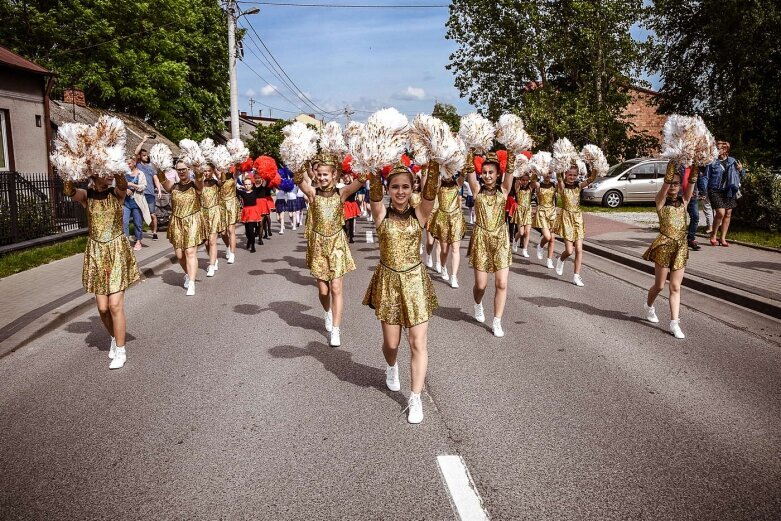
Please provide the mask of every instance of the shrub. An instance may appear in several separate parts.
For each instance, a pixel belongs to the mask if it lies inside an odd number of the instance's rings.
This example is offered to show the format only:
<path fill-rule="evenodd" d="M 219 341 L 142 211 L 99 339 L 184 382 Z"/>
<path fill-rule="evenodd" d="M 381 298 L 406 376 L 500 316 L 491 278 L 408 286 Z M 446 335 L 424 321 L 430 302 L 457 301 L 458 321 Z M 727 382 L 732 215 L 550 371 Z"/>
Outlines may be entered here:
<path fill-rule="evenodd" d="M 733 220 L 750 226 L 775 232 L 781 232 L 781 173 L 760 165 L 747 167 L 747 174 L 741 182 L 741 196 L 737 210 L 733 214 Z"/>

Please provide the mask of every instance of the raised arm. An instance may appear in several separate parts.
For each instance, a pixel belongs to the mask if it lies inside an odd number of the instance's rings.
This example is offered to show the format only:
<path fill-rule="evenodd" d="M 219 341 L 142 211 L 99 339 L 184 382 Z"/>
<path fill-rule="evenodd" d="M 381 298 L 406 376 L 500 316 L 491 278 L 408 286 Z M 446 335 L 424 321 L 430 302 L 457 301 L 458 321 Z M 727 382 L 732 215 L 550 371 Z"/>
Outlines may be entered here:
<path fill-rule="evenodd" d="M 426 176 L 426 180 L 421 192 L 421 201 L 416 210 L 416 215 L 421 226 L 425 227 L 432 213 L 436 196 L 439 189 L 440 179 L 439 175 L 430 174 Z M 440 166 L 436 163 L 432 164 L 434 172 L 438 172 Z M 463 184 L 463 173 L 458 176 Z"/>
<path fill-rule="evenodd" d="M 308 173 L 309 165 L 305 164 L 298 172 L 294 173 L 293 179 L 295 184 L 298 186 L 307 198 L 310 204 L 314 199 L 316 191 L 312 185 Z"/>
<path fill-rule="evenodd" d="M 150 137 L 149 135 L 145 135 L 142 140 L 136 148 L 134 154 L 137 157 L 146 142 Z"/>
<path fill-rule="evenodd" d="M 584 189 L 593 182 L 596 178 L 596 173 L 593 169 L 589 168 L 589 175 L 587 179 L 580 183 L 579 188 Z"/>
<path fill-rule="evenodd" d="M 166 177 L 164 172 L 159 171 L 156 176 L 157 181 L 158 180 L 159 184 L 166 192 L 170 193 L 174 185 L 174 182 L 170 180 Z"/>
<path fill-rule="evenodd" d="M 115 185 L 114 192 L 120 203 L 124 203 L 125 198 L 127 197 L 128 183 L 126 178 L 124 174 L 114 174 Z"/>
<path fill-rule="evenodd" d="M 384 197 L 384 189 L 380 172 L 374 172 L 369 176 L 370 183 L 369 196 L 371 213 L 376 225 L 378 228 L 385 216 L 387 211 L 383 203 Z"/>
<path fill-rule="evenodd" d="M 667 166 L 663 184 L 657 194 L 655 200 L 656 209 L 659 211 L 664 207 L 667 196 L 670 186 L 673 182 L 676 171 L 676 166 L 673 161 L 669 161 Z"/>
<path fill-rule="evenodd" d="M 340 195 L 342 202 L 345 202 L 347 199 L 349 197 L 359 190 L 365 183 L 369 176 L 366 173 L 356 176 L 350 184 L 341 189 Z"/>
<path fill-rule="evenodd" d="M 76 188 L 75 182 L 71 181 L 65 181 L 64 185 L 63 194 L 66 196 L 79 203 L 85 208 L 87 204 L 87 191 L 83 189 Z"/>
<path fill-rule="evenodd" d="M 473 197 L 476 197 L 480 191 L 480 187 L 477 179 L 476 172 L 474 166 L 474 154 L 471 149 L 468 154 L 464 169 L 466 174 L 467 181 L 469 185 Z"/>
<path fill-rule="evenodd" d="M 203 187 L 204 174 L 203 172 L 199 170 L 199 171 L 195 172 L 194 185 L 195 183 L 196 190 L 199 194 L 202 191 Z"/>
<path fill-rule="evenodd" d="M 699 174 L 699 168 L 696 164 L 692 164 L 689 175 L 688 182 L 683 198 L 685 205 L 688 205 L 693 196 L 694 191 L 696 187 Z"/>
<path fill-rule="evenodd" d="M 513 153 L 508 151 L 506 171 L 505 172 L 501 187 L 502 190 L 505 195 L 509 193 L 513 182 L 515 178 L 514 175 L 514 169 L 515 157 Z"/>

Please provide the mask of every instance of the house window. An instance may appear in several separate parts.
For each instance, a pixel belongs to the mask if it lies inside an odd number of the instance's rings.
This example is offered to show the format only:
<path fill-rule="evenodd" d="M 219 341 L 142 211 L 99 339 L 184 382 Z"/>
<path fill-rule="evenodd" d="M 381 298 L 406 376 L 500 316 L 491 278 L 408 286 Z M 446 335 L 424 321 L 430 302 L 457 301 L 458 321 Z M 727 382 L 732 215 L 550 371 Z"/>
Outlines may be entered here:
<path fill-rule="evenodd" d="M 36 127 L 42 127 L 42 116 L 40 115 L 35 115 L 35 119 Z"/>
<path fill-rule="evenodd" d="M 10 170 L 9 148 L 7 126 L 7 111 L 3 110 L 0 110 L 0 171 L 6 171 Z"/>

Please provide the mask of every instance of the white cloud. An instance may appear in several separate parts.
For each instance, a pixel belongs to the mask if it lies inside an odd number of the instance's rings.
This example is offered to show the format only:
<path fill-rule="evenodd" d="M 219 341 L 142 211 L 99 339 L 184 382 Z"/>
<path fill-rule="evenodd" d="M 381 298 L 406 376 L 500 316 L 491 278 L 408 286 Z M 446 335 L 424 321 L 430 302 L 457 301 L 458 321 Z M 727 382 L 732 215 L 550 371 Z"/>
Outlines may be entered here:
<path fill-rule="evenodd" d="M 245 92 L 245 96 L 248 97 L 252 97 L 256 95 L 256 92 L 252 89 L 250 88 Z"/>
<path fill-rule="evenodd" d="M 261 96 L 267 97 L 272 95 L 276 93 L 277 92 L 276 87 L 270 84 L 268 84 L 261 88 L 260 92 Z"/>
<path fill-rule="evenodd" d="M 399 93 L 392 95 L 394 99 L 409 101 L 419 100 L 423 100 L 426 95 L 425 91 L 423 88 L 408 86 L 405 90 Z"/>

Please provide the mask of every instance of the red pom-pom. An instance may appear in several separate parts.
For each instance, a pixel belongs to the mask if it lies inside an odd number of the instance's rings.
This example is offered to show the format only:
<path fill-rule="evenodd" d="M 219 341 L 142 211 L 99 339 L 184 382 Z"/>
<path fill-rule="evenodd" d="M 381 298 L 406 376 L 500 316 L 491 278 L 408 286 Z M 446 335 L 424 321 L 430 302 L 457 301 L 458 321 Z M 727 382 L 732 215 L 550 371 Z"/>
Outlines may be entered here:
<path fill-rule="evenodd" d="M 404 153 L 401 157 L 401 161 L 405 166 L 410 167 L 411 163 L 411 161 L 409 157 L 405 154 Z"/>
<path fill-rule="evenodd" d="M 342 172 L 349 174 L 353 174 L 351 167 L 352 160 L 352 156 L 348 153 L 344 158 L 341 165 Z"/>
<path fill-rule="evenodd" d="M 527 150 L 520 153 L 526 157 L 526 158 L 530 160 L 531 159 L 533 155 L 531 151 L 530 151 Z"/>
<path fill-rule="evenodd" d="M 275 160 L 269 156 L 259 156 L 254 162 L 253 167 L 256 173 L 263 179 L 269 182 L 276 176 L 278 175 L 278 169 Z"/>
<path fill-rule="evenodd" d="M 382 176 L 385 177 L 386 177 L 390 174 L 392 170 L 392 166 L 391 165 L 387 165 L 382 168 Z"/>
<path fill-rule="evenodd" d="M 412 172 L 416 174 L 420 172 L 422 168 L 420 165 L 412 165 Z"/>
<path fill-rule="evenodd" d="M 281 176 L 277 173 L 269 182 L 268 184 L 269 188 L 274 188 L 272 189 L 278 188 L 281 184 L 282 180 Z"/>
<path fill-rule="evenodd" d="M 507 168 L 507 164 L 508 154 L 506 150 L 500 150 L 496 152 L 497 157 L 499 160 L 501 173 L 505 172 Z"/>
<path fill-rule="evenodd" d="M 474 155 L 473 165 L 474 163 L 475 170 L 478 174 L 482 172 L 482 167 L 485 161 L 485 157 L 477 155 L 475 157 Z"/>
<path fill-rule="evenodd" d="M 249 158 L 243 162 L 239 165 L 239 170 L 242 172 L 248 172 L 252 170 L 253 168 L 253 159 Z"/>

